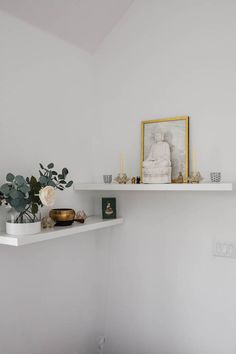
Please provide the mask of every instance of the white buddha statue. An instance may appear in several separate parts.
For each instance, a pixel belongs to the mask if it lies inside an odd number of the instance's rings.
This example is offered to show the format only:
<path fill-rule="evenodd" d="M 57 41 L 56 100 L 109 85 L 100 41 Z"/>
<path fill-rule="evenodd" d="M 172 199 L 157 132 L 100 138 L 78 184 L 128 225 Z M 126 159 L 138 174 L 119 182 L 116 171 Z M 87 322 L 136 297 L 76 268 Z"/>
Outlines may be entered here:
<path fill-rule="evenodd" d="M 171 168 L 170 151 L 170 147 L 168 143 L 164 141 L 164 134 L 160 128 L 155 132 L 155 141 L 152 145 L 150 149 L 149 154 L 146 160 L 142 163 L 143 173 L 143 183 L 171 183 Z"/>

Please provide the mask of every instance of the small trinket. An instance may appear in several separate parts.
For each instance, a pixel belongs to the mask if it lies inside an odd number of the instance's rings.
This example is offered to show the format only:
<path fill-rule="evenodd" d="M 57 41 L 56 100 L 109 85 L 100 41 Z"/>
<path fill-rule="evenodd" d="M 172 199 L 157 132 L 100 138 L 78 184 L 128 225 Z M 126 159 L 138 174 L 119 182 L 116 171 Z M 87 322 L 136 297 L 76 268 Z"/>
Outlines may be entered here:
<path fill-rule="evenodd" d="M 184 181 L 182 173 L 183 172 L 179 172 L 179 174 L 176 180 L 176 183 L 183 183 Z"/>
<path fill-rule="evenodd" d="M 188 180 L 189 180 L 189 183 L 200 183 L 203 179 L 200 173 L 201 172 L 196 172 L 198 173 L 192 173 Z"/>
<path fill-rule="evenodd" d="M 44 217 L 43 217 L 41 222 L 42 228 L 46 229 L 47 228 L 53 228 L 55 226 L 55 222 L 51 217 L 47 216 L 46 216 Z"/>
<path fill-rule="evenodd" d="M 87 217 L 86 212 L 85 214 L 84 210 L 79 211 L 77 212 L 75 217 L 75 221 L 82 223 L 84 223 Z"/>
<path fill-rule="evenodd" d="M 103 219 L 115 219 L 116 217 L 116 198 L 102 198 L 102 211 Z"/>
<path fill-rule="evenodd" d="M 112 181 L 112 175 L 103 175 L 103 180 L 105 184 L 110 184 Z"/>
<path fill-rule="evenodd" d="M 115 182 L 119 184 L 127 184 L 130 180 L 125 173 L 121 174 L 118 174 L 116 178 L 115 177 Z"/>
<path fill-rule="evenodd" d="M 210 174 L 210 178 L 212 183 L 220 183 L 221 179 L 221 172 L 211 172 Z"/>
<path fill-rule="evenodd" d="M 132 177 L 131 182 L 133 184 L 137 183 L 136 182 L 136 178 L 134 177 Z"/>
<path fill-rule="evenodd" d="M 140 184 L 141 183 L 141 179 L 140 176 L 137 176 L 136 179 L 136 184 Z"/>

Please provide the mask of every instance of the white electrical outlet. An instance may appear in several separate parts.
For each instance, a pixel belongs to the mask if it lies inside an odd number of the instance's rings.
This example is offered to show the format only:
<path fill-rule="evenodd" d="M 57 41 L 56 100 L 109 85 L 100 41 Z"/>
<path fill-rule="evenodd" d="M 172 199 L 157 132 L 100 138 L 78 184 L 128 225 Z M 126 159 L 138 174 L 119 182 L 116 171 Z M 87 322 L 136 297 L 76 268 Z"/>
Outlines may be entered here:
<path fill-rule="evenodd" d="M 227 242 L 215 241 L 213 247 L 213 254 L 214 256 L 223 257 L 236 258 L 236 242 Z"/>

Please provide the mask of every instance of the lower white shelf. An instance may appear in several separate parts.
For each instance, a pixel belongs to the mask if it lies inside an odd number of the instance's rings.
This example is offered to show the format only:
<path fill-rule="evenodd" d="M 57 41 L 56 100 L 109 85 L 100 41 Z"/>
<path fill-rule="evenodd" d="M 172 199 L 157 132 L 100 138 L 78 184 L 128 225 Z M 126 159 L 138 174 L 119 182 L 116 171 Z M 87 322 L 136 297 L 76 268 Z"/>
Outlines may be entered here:
<path fill-rule="evenodd" d="M 49 240 L 71 235 L 79 234 L 79 233 L 96 230 L 113 226 L 124 223 L 122 218 L 104 220 L 99 217 L 95 216 L 91 216 L 86 219 L 85 224 L 75 223 L 71 226 L 63 227 L 56 227 L 52 229 L 43 229 L 40 233 L 32 235 L 25 235 L 17 236 L 9 235 L 5 233 L 0 234 L 0 244 L 12 246 L 20 246 L 34 243 Z"/>

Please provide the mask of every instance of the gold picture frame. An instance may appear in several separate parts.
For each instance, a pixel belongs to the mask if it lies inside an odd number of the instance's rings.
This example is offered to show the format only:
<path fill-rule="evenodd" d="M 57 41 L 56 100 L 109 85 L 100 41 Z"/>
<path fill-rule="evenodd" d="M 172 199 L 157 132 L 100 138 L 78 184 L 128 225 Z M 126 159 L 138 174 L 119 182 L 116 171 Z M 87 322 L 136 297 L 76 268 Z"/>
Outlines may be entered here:
<path fill-rule="evenodd" d="M 166 139 L 170 145 L 172 150 L 171 154 L 172 167 L 172 183 L 176 180 L 178 172 L 181 172 L 184 178 L 188 178 L 189 174 L 189 116 L 179 116 L 172 118 L 163 118 L 159 119 L 142 121 L 141 124 L 141 152 L 140 173 L 142 183 L 143 181 L 143 177 L 142 164 L 144 160 L 147 153 L 148 147 L 151 143 L 146 141 L 148 136 L 150 141 L 151 131 L 156 129 L 156 124 L 161 125 L 165 132 L 165 134 L 170 136 Z M 174 140 L 178 141 L 181 146 L 179 157 L 178 156 L 178 152 L 173 149 L 178 150 L 173 143 Z M 176 132 L 179 135 L 177 140 L 173 135 Z"/>

